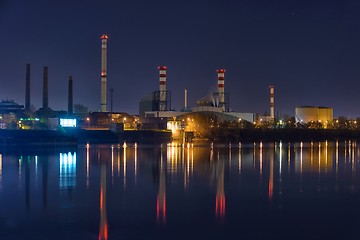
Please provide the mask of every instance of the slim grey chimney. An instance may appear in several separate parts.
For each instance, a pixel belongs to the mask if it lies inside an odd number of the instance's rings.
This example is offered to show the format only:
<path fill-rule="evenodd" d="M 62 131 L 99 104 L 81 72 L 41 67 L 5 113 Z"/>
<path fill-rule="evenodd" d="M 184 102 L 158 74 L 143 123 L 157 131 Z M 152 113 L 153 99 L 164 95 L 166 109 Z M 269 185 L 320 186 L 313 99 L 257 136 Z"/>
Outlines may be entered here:
<path fill-rule="evenodd" d="M 26 64 L 26 79 L 25 100 L 25 110 L 28 111 L 30 110 L 30 64 Z"/>
<path fill-rule="evenodd" d="M 46 66 L 44 67 L 43 78 L 43 109 L 46 110 L 49 108 L 48 101 L 48 67 Z"/>
<path fill-rule="evenodd" d="M 68 114 L 73 114 L 73 83 L 72 76 L 69 76 L 68 85 Z"/>

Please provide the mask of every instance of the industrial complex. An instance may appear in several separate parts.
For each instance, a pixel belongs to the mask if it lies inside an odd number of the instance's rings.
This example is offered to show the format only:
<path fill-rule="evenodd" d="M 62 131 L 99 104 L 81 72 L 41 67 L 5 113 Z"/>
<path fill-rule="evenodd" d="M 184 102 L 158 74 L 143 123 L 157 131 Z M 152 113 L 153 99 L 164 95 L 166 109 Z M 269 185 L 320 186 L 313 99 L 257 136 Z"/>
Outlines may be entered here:
<path fill-rule="evenodd" d="M 217 90 L 197 100 L 195 106 L 190 106 L 188 102 L 188 89 L 184 89 L 184 103 L 182 108 L 178 110 L 172 108 L 171 91 L 167 88 L 168 68 L 164 65 L 158 67 L 159 77 L 159 88 L 139 99 L 139 115 L 133 115 L 123 112 L 112 112 L 112 97 L 110 112 L 107 105 L 107 53 L 108 35 L 104 34 L 101 37 L 101 71 L 100 75 L 101 87 L 101 97 L 99 104 L 100 111 L 93 112 L 74 110 L 73 97 L 73 81 L 72 76 L 68 76 L 68 111 L 57 111 L 50 108 L 49 103 L 48 84 L 49 86 L 48 65 L 43 68 L 43 85 L 42 106 L 39 110 L 31 109 L 31 96 L 30 87 L 31 81 L 30 64 L 26 64 L 25 85 L 25 105 L 20 105 L 9 99 L 0 101 L 0 128 L 5 129 L 55 129 L 61 127 L 75 127 L 90 130 L 109 129 L 114 131 L 137 130 L 163 130 L 171 131 L 174 137 L 188 135 L 201 137 L 201 132 L 221 126 L 227 126 L 241 128 L 288 128 L 299 127 L 334 128 L 339 125 L 339 120 L 333 118 L 333 109 L 328 107 L 320 107 L 308 106 L 296 107 L 294 117 L 283 119 L 275 115 L 275 86 L 269 86 L 269 115 L 260 115 L 256 113 L 231 111 L 230 104 L 230 93 L 226 91 L 226 69 L 221 68 L 217 70 Z"/>

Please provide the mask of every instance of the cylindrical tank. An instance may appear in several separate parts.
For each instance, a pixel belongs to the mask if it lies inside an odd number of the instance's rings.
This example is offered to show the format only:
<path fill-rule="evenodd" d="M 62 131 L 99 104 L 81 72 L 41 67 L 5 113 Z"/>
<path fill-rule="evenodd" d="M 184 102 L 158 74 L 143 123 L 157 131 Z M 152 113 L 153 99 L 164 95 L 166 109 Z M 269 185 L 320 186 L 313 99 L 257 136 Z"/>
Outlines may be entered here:
<path fill-rule="evenodd" d="M 296 122 L 308 123 L 312 121 L 316 122 L 320 122 L 324 124 L 327 123 L 331 123 L 333 120 L 333 108 L 325 107 L 301 106 L 303 107 L 296 107 L 295 112 L 295 116 Z"/>
<path fill-rule="evenodd" d="M 318 107 L 308 106 L 304 106 L 300 107 L 296 107 L 295 112 L 295 119 L 298 124 L 298 122 L 307 123 L 312 121 L 317 122 L 318 120 L 319 113 L 319 109 Z"/>
<path fill-rule="evenodd" d="M 324 107 L 319 107 L 319 121 L 324 122 L 322 123 L 331 122 L 333 121 L 333 110 L 332 108 Z"/>

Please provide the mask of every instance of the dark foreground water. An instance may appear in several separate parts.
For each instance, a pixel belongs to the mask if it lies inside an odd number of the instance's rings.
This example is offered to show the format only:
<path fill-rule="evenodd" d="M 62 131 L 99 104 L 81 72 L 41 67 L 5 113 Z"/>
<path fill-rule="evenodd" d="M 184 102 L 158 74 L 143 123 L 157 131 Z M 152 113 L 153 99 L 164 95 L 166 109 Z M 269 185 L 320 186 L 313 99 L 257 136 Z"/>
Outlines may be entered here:
<path fill-rule="evenodd" d="M 360 239 L 360 170 L 359 166 L 360 149 L 355 142 L 267 143 L 220 145 L 202 144 L 170 145 L 100 145 L 81 146 L 75 151 L 49 151 L 32 149 L 30 153 L 19 149 L 19 153 L 0 149 L 0 239 Z"/>

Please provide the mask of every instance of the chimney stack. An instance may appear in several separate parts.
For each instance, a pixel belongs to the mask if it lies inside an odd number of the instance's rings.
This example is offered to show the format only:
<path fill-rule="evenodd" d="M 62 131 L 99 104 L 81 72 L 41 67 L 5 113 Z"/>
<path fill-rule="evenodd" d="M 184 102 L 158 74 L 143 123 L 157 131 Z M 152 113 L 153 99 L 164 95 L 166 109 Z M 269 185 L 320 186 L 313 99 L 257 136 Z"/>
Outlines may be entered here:
<path fill-rule="evenodd" d="M 101 36 L 102 48 L 101 69 L 101 112 L 106 112 L 107 110 L 106 93 L 107 75 L 107 44 L 108 36 L 104 34 Z"/>
<path fill-rule="evenodd" d="M 167 103 L 166 98 L 167 100 L 166 83 L 166 75 L 167 67 L 165 66 L 160 66 L 159 68 L 158 66 L 159 72 L 159 87 L 160 93 L 159 91 L 160 97 L 159 111 L 166 111 L 167 109 Z"/>
<path fill-rule="evenodd" d="M 271 85 L 270 88 L 270 116 L 272 121 L 274 121 L 274 86 Z"/>
<path fill-rule="evenodd" d="M 185 87 L 184 96 L 185 94 L 184 99 L 184 108 L 186 111 L 187 107 L 187 96 L 188 98 L 187 94 L 188 96 L 187 90 Z"/>
<path fill-rule="evenodd" d="M 25 110 L 28 111 L 30 110 L 30 64 L 27 64 L 26 67 L 26 79 L 25 100 Z"/>
<path fill-rule="evenodd" d="M 73 114 L 73 81 L 72 76 L 69 76 L 68 83 L 68 114 Z"/>
<path fill-rule="evenodd" d="M 43 109 L 46 110 L 49 108 L 48 101 L 48 67 L 46 66 L 44 67 L 43 78 Z"/>
<path fill-rule="evenodd" d="M 218 76 L 218 87 L 219 101 L 219 105 L 225 112 L 225 103 L 224 86 L 224 78 L 225 70 L 223 69 L 219 69 L 217 70 Z"/>

